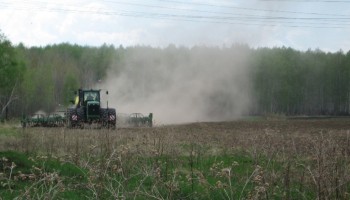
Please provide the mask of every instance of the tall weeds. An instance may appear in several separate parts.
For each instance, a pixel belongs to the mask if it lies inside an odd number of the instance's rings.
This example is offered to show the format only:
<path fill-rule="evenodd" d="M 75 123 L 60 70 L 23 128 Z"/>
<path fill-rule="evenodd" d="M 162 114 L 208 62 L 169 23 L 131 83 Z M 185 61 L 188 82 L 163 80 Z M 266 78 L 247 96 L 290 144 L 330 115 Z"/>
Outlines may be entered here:
<path fill-rule="evenodd" d="M 320 122 L 330 124 L 319 128 L 315 123 L 280 121 L 195 124 L 150 128 L 126 128 L 114 130 L 97 130 L 43 129 L 39 128 L 25 129 L 19 139 L 9 139 L 6 148 L 26 153 L 31 156 L 36 155 L 58 160 L 62 163 L 71 163 L 78 167 L 85 178 L 77 182 L 68 176 L 60 174 L 59 170 L 47 172 L 44 164 L 32 169 L 32 173 L 23 173 L 16 171 L 16 161 L 0 162 L 2 168 L 1 183 L 13 193 L 22 183 L 18 181 L 24 177 L 26 186 L 15 194 L 19 198 L 61 198 L 65 194 L 77 193 L 79 197 L 89 199 L 102 199 L 106 198 L 121 199 L 259 199 L 349 199 L 350 179 L 350 137 L 345 120 L 342 128 L 332 127 L 332 121 Z"/>

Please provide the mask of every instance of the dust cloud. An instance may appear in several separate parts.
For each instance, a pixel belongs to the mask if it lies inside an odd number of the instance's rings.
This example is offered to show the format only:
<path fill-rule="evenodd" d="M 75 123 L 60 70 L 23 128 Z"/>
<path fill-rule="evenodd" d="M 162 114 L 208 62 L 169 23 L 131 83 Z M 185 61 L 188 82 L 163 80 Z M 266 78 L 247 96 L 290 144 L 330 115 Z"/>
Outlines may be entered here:
<path fill-rule="evenodd" d="M 107 79 L 97 87 L 110 91 L 107 97 L 109 103 L 109 107 L 115 107 L 118 113 L 130 113 L 139 112 L 144 114 L 153 113 L 155 124 L 168 124 L 192 122 L 207 121 L 219 121 L 236 119 L 248 112 L 251 104 L 251 88 L 249 74 L 249 55 L 251 51 L 247 46 L 241 45 L 236 45 L 228 48 L 224 47 L 204 47 L 204 46 L 188 48 L 171 45 L 163 49 L 147 47 L 131 47 L 118 51 L 115 60 L 108 73 Z"/>

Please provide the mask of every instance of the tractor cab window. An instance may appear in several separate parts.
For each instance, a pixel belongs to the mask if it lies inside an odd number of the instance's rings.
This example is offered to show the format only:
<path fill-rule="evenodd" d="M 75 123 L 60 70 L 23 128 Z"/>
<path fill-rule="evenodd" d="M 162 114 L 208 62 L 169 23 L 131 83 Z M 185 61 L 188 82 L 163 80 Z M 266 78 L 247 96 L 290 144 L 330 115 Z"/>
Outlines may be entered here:
<path fill-rule="evenodd" d="M 84 101 L 97 101 L 99 100 L 98 93 L 96 92 L 85 92 L 84 95 Z"/>

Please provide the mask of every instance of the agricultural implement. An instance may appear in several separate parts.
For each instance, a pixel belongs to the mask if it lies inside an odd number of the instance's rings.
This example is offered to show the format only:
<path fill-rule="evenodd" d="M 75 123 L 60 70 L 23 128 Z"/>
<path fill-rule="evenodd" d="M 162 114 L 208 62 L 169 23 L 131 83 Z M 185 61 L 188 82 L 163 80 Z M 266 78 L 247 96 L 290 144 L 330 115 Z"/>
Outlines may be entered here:
<path fill-rule="evenodd" d="M 152 121 L 153 115 L 153 113 L 151 113 L 147 116 L 145 116 L 141 113 L 131 113 L 127 121 L 129 125 L 135 126 L 136 127 L 145 126 L 152 127 L 153 125 Z"/>
<path fill-rule="evenodd" d="M 67 116 L 67 127 L 72 128 L 77 127 L 84 128 L 84 124 L 96 124 L 100 126 L 98 127 L 115 128 L 116 126 L 116 110 L 113 108 L 108 108 L 108 102 L 107 104 L 107 108 L 101 108 L 100 95 L 100 90 L 91 90 L 93 89 L 87 90 L 79 89 L 76 93 L 75 91 L 76 96 L 75 100 L 71 101 L 75 105 L 72 107 L 67 109 L 66 118 Z M 108 91 L 105 93 L 108 94 Z"/>
<path fill-rule="evenodd" d="M 23 127 L 63 127 L 66 123 L 66 118 L 63 114 L 59 113 L 54 113 L 52 114 L 47 115 L 41 114 L 34 114 L 33 116 L 29 117 L 24 117 L 21 121 L 22 128 Z"/>
<path fill-rule="evenodd" d="M 150 115 L 146 116 L 141 113 L 137 113 L 127 114 L 118 113 L 118 125 L 122 126 L 133 127 L 152 127 L 153 125 L 153 113 L 149 113 L 149 114 Z"/>

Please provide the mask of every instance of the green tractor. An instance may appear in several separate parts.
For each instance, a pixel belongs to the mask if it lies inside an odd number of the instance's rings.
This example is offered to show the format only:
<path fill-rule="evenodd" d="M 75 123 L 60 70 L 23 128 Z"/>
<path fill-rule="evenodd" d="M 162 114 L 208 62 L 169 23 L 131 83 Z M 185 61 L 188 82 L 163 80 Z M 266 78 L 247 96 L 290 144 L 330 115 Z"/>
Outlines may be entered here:
<path fill-rule="evenodd" d="M 67 126 L 71 128 L 77 127 L 84 128 L 84 124 L 89 124 L 96 123 L 100 125 L 100 127 L 112 128 L 116 128 L 116 110 L 113 108 L 108 108 L 108 102 L 107 104 L 107 108 L 101 108 L 100 94 L 101 90 L 92 90 L 94 89 L 87 90 L 79 89 L 76 93 L 75 91 L 76 96 L 75 100 L 70 102 L 74 103 L 74 107 L 68 108 L 66 116 L 67 116 Z M 108 91 L 105 93 L 108 94 Z"/>

